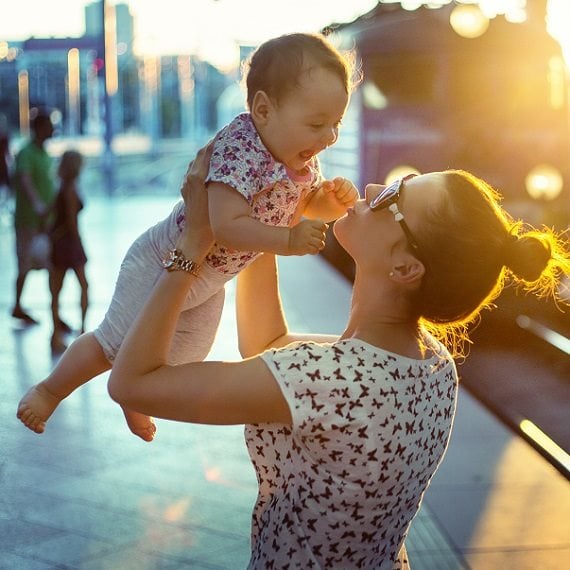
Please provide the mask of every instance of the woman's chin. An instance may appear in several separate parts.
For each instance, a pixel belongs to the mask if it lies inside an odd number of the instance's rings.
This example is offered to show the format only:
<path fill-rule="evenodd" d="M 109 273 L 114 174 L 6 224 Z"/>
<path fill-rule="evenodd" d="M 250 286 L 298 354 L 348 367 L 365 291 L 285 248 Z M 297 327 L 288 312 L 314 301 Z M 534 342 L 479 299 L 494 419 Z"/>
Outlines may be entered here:
<path fill-rule="evenodd" d="M 341 246 L 342 244 L 342 240 L 343 230 L 342 228 L 346 219 L 347 219 L 347 214 L 346 214 L 336 220 L 333 224 L 332 229 L 333 234 L 339 243 Z"/>

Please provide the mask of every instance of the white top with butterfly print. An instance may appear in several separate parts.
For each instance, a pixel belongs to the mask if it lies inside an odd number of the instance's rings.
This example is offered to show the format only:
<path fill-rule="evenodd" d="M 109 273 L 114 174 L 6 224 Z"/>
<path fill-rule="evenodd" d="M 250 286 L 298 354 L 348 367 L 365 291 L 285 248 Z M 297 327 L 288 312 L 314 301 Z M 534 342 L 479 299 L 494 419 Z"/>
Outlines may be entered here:
<path fill-rule="evenodd" d="M 290 568 L 389 569 L 399 567 L 397 560 L 411 522 L 419 508 L 423 494 L 442 459 L 449 439 L 456 405 L 457 373 L 453 359 L 442 345 L 431 339 L 438 355 L 426 360 L 415 360 L 385 351 L 357 339 L 347 339 L 331 344 L 297 343 L 283 349 L 267 351 L 262 357 L 276 378 L 290 407 L 293 422 L 292 429 L 281 424 L 246 425 L 247 446 L 258 477 L 259 493 L 253 515 L 251 569 Z"/>

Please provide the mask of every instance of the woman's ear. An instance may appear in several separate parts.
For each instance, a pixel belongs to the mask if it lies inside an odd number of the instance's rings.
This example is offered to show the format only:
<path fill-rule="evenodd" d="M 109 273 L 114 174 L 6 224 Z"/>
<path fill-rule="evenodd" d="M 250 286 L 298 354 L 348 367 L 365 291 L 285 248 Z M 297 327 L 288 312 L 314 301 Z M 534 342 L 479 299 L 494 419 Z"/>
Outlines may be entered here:
<path fill-rule="evenodd" d="M 390 273 L 390 278 L 394 281 L 406 285 L 410 285 L 420 281 L 425 273 L 425 267 L 421 261 L 409 254 L 399 258 L 397 262 L 394 264 Z"/>
<path fill-rule="evenodd" d="M 254 96 L 250 111 L 252 117 L 258 124 L 265 125 L 267 122 L 271 111 L 273 107 L 273 105 L 270 99 L 267 94 L 263 91 L 257 91 Z"/>

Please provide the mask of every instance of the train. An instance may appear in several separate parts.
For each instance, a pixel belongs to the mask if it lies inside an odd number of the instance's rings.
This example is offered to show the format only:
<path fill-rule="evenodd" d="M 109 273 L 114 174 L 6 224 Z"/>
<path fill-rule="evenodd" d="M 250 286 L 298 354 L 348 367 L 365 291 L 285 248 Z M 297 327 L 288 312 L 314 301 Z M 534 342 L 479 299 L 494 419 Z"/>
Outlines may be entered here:
<path fill-rule="evenodd" d="M 323 153 L 323 171 L 328 178 L 341 175 L 352 179 L 361 190 L 370 182 L 386 183 L 408 172 L 425 172 L 456 168 L 468 170 L 491 183 L 504 197 L 505 207 L 514 215 L 535 224 L 567 229 L 570 219 L 570 115 L 568 97 L 569 76 L 560 45 L 546 32 L 545 9 L 533 13 L 530 7 L 527 22 L 510 24 L 503 16 L 491 20 L 486 32 L 478 37 L 461 37 L 450 25 L 453 3 L 437 9 L 421 8 L 413 11 L 403 10 L 399 4 L 377 4 L 373 10 L 350 23 L 330 26 L 328 30 L 341 48 L 354 50 L 361 63 L 363 79 L 353 95 L 337 144 Z M 346 276 L 352 279 L 354 269 L 351 261 L 338 245 L 330 232 L 323 255 Z M 542 3 L 533 2 L 534 9 Z"/>

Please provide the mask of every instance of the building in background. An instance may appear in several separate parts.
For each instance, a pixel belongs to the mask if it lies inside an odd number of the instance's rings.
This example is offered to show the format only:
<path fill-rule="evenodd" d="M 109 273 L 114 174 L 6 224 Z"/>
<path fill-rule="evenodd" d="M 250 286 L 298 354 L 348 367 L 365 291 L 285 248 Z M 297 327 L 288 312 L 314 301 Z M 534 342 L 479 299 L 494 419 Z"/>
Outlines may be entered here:
<path fill-rule="evenodd" d="M 30 38 L 22 42 L 0 41 L 0 129 L 25 134 L 29 120 L 29 112 L 42 108 L 49 110 L 60 133 L 67 135 L 101 135 L 105 128 L 105 82 L 102 3 L 98 1 L 85 6 L 85 34 L 76 38 Z M 117 92 L 112 98 L 112 133 L 138 133 L 156 137 L 190 137 L 197 133 L 211 132 L 217 127 L 216 100 L 231 80 L 209 64 L 189 55 L 177 54 L 166 56 L 138 56 L 133 52 L 134 28 L 133 17 L 127 4 L 114 5 L 116 28 Z"/>

